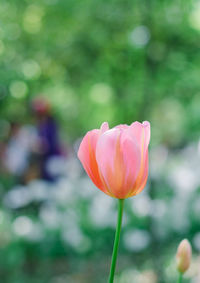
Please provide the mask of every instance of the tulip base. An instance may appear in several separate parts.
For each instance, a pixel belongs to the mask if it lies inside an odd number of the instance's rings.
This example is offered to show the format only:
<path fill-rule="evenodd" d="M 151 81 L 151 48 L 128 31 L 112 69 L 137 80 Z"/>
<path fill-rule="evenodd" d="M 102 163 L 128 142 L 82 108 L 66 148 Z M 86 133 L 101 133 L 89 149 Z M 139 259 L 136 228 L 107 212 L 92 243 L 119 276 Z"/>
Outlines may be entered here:
<path fill-rule="evenodd" d="M 115 236 L 114 244 L 113 249 L 111 264 L 109 278 L 109 283 L 113 283 L 114 279 L 114 277 L 116 266 L 117 257 L 119 244 L 121 230 L 122 222 L 123 213 L 124 205 L 124 199 L 119 199 L 118 202 L 118 217 L 116 229 Z"/>

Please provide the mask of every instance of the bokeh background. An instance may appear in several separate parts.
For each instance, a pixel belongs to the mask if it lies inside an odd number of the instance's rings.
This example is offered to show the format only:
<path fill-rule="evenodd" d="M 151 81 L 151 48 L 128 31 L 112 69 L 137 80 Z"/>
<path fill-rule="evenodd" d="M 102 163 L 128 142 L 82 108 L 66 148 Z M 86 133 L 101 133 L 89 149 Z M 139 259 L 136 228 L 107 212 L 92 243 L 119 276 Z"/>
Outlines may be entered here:
<path fill-rule="evenodd" d="M 0 197 L 0 281 L 4 283 L 71 283 L 106 282 L 108 274 L 116 221 L 117 202 L 96 189 L 84 172 L 76 156 L 77 149 L 81 138 L 88 130 L 99 127 L 103 121 L 108 121 L 111 127 L 117 124 L 147 120 L 151 121 L 152 131 L 150 149 L 150 176 L 145 190 L 137 197 L 127 200 L 119 253 L 116 283 L 174 283 L 177 277 L 174 258 L 178 243 L 184 238 L 189 238 L 193 247 L 193 263 L 183 282 L 200 282 L 200 71 L 200 0 L 194 0 L 83 0 L 1 0 L 0 11 Z M 59 146 L 59 152 L 44 157 L 49 145 L 43 141 L 45 121 L 52 121 L 46 125 L 54 139 L 53 144 Z M 50 177 L 42 173 L 44 163 L 48 167 Z"/>

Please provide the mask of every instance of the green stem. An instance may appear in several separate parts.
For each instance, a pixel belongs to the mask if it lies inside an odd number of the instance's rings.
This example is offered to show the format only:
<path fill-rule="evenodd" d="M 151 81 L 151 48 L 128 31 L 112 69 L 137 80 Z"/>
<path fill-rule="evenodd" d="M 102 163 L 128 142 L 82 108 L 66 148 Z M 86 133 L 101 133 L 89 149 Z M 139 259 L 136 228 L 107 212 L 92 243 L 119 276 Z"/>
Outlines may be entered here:
<path fill-rule="evenodd" d="M 111 283 L 113 283 L 114 279 L 114 277 L 116 265 L 118 250 L 119 243 L 120 237 L 121 228 L 122 224 L 122 220 L 124 204 L 124 199 L 119 199 L 118 206 L 118 217 L 116 230 L 114 244 L 112 256 L 110 271 L 109 280 L 108 282 Z"/>
<path fill-rule="evenodd" d="M 179 273 L 178 283 L 182 283 L 183 274 L 180 272 Z"/>

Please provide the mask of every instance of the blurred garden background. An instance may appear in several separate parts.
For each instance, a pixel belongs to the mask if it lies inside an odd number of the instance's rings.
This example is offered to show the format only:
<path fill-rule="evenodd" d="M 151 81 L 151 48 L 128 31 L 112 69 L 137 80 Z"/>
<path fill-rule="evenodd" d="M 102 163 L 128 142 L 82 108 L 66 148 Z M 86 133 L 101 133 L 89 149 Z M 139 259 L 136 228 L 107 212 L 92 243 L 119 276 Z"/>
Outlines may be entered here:
<path fill-rule="evenodd" d="M 76 156 L 81 137 L 89 130 L 99 127 L 102 122 L 108 121 L 111 127 L 117 124 L 146 120 L 151 121 L 150 174 L 147 186 L 141 194 L 126 201 L 125 214 L 119 252 L 116 283 L 171 283 L 176 281 L 175 256 L 177 246 L 182 238 L 189 238 L 193 247 L 193 263 L 183 282 L 200 283 L 200 6 L 200 0 L 82 0 L 1 0 L 0 7 L 0 274 L 1 283 L 105 283 L 108 277 L 117 213 L 117 202 L 96 189 L 84 172 Z"/>

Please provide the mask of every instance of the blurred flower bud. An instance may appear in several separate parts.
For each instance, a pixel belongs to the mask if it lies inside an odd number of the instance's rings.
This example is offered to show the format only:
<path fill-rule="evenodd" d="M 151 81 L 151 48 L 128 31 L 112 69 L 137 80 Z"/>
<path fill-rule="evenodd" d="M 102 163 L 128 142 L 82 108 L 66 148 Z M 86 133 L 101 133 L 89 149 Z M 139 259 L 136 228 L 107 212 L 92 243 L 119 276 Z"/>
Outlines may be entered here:
<path fill-rule="evenodd" d="M 191 260 L 192 252 L 191 246 L 188 240 L 187 239 L 183 239 L 185 240 L 182 240 L 178 247 L 176 255 L 177 268 L 179 272 L 183 273 L 188 270 L 188 269 L 190 265 Z"/>

